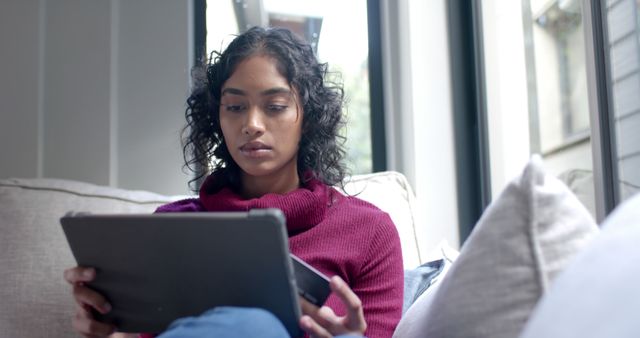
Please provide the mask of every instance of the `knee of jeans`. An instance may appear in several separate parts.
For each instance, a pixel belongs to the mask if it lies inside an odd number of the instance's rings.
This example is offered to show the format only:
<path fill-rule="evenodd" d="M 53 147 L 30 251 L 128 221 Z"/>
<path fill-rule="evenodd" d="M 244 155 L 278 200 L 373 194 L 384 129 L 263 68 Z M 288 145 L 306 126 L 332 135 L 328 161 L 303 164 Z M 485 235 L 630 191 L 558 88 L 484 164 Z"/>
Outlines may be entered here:
<path fill-rule="evenodd" d="M 276 316 L 269 311 L 259 308 L 225 307 L 220 307 L 210 310 L 211 314 L 208 318 L 206 314 L 203 318 L 211 323 L 216 322 L 219 324 L 223 322 L 225 327 L 230 330 L 238 337 L 267 337 L 276 338 L 289 337 L 288 333 L 284 326 Z"/>
<path fill-rule="evenodd" d="M 264 309 L 260 308 L 256 308 L 234 307 L 223 306 L 221 307 L 217 307 L 211 310 L 204 314 L 206 316 L 209 314 L 216 315 L 220 315 L 233 316 L 237 318 L 242 318 L 243 321 L 271 322 L 275 321 L 279 323 L 279 319 L 275 315 L 268 311 Z"/>
<path fill-rule="evenodd" d="M 276 338 L 289 337 L 285 328 L 278 318 L 270 312 L 259 308 L 225 307 L 216 307 L 204 313 L 198 317 L 188 317 L 175 321 L 170 327 L 161 337 L 167 338 L 182 337 L 269 337 Z"/>

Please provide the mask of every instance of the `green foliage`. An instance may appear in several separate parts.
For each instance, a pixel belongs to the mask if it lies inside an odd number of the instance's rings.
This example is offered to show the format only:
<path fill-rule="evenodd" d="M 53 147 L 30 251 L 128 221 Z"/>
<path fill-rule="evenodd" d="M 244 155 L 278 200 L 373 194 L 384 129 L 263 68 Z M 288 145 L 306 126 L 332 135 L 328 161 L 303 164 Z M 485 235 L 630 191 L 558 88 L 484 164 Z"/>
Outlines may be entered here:
<path fill-rule="evenodd" d="M 342 69 L 336 66 L 330 67 L 333 74 L 341 74 L 345 92 L 345 99 L 346 103 L 343 112 L 345 115 L 347 123 L 341 134 L 347 137 L 345 146 L 347 151 L 346 160 L 351 174 L 359 174 L 368 173 L 372 172 L 370 116 L 369 81 L 368 67 L 366 59 L 358 69 Z"/>

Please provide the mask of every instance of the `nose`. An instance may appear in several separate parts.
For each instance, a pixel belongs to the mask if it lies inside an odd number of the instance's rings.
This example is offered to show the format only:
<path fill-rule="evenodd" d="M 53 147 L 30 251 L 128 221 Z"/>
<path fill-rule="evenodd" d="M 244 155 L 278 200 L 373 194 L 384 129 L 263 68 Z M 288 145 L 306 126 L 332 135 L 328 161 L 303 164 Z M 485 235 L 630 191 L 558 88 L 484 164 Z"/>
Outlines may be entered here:
<path fill-rule="evenodd" d="M 264 117 L 261 111 L 257 108 L 253 108 L 248 111 L 242 130 L 243 134 L 251 136 L 262 135 L 265 130 Z"/>

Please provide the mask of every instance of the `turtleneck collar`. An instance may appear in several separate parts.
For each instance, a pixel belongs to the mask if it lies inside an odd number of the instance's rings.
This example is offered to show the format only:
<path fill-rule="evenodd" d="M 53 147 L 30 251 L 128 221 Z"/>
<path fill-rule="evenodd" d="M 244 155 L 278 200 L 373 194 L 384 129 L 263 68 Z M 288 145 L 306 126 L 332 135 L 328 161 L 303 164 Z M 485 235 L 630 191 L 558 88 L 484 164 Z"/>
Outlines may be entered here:
<path fill-rule="evenodd" d="M 283 211 L 286 217 L 287 228 L 290 235 L 302 232 L 311 228 L 323 220 L 328 206 L 331 200 L 330 188 L 317 179 L 313 178 L 305 183 L 302 187 L 285 194 L 268 193 L 258 198 L 244 199 L 228 186 L 224 186 L 216 191 L 216 188 L 220 186 L 221 175 L 215 173 L 207 177 L 200 190 L 199 195 L 201 203 L 207 211 L 248 211 L 252 209 L 277 208 Z"/>

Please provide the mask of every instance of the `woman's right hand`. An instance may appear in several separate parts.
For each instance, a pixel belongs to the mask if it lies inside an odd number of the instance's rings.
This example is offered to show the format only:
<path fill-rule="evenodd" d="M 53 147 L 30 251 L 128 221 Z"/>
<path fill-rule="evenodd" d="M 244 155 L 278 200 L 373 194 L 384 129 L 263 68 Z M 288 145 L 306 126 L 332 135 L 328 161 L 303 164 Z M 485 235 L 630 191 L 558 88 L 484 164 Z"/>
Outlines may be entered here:
<path fill-rule="evenodd" d="M 362 303 L 360 299 L 342 279 L 338 276 L 333 276 L 330 281 L 330 288 L 342 301 L 346 308 L 346 315 L 341 317 L 336 315 L 332 309 L 326 306 L 323 306 L 319 308 L 303 299 L 301 300 L 301 304 L 304 315 L 300 318 L 300 324 L 301 328 L 314 338 L 328 338 L 340 335 L 345 335 L 357 337 L 363 337 L 367 326 L 366 321 L 364 317 Z"/>
<path fill-rule="evenodd" d="M 92 311 L 94 309 L 100 313 L 105 314 L 111 310 L 111 306 L 101 294 L 85 286 L 85 283 L 90 282 L 95 279 L 96 273 L 94 268 L 74 267 L 64 271 L 64 279 L 71 284 L 73 289 L 72 293 L 76 303 L 76 312 L 72 320 L 72 326 L 77 332 L 86 337 L 106 337 L 115 332 L 115 326 L 97 321 L 93 318 Z"/>

